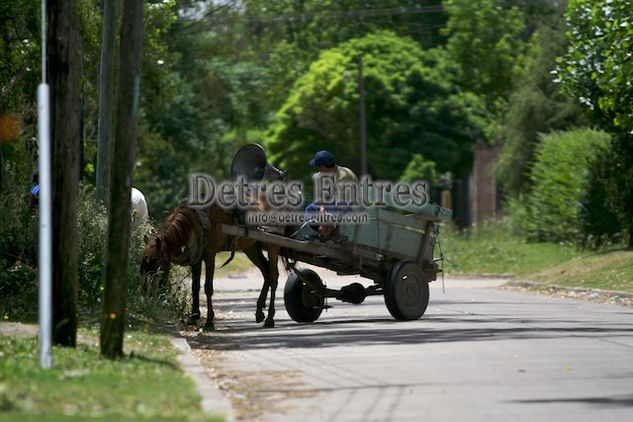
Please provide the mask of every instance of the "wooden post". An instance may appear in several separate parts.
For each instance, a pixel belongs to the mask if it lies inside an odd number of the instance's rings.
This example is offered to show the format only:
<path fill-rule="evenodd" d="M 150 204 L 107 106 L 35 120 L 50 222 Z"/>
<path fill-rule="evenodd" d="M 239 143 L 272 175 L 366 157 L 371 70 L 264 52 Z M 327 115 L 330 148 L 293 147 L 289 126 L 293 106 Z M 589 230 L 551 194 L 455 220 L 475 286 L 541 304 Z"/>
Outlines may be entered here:
<path fill-rule="evenodd" d="M 80 120 L 81 116 L 79 90 L 79 31 L 75 0 L 62 1 L 47 0 L 47 45 L 48 80 L 51 92 L 51 147 L 52 219 L 53 241 L 52 256 L 53 270 L 52 274 L 53 286 L 53 343 L 71 347 L 76 346 L 78 277 L 77 270 L 78 253 L 77 212 L 80 153 Z"/>
<path fill-rule="evenodd" d="M 117 108 L 116 113 L 116 123 L 113 146 L 113 156 L 110 180 L 110 198 L 109 225 L 105 277 L 105 287 L 100 342 L 102 355 L 112 359 L 123 356 L 123 339 L 125 323 L 128 254 L 130 227 L 130 199 L 136 141 L 136 126 L 138 114 L 141 52 L 143 31 L 143 0 L 124 0 L 122 7 L 123 12 L 122 19 Z"/>
<path fill-rule="evenodd" d="M 98 147 L 96 183 L 96 199 L 105 203 L 108 197 L 109 185 L 109 178 L 111 159 L 112 118 L 113 110 L 114 76 L 113 68 L 114 62 L 115 18 L 115 0 L 104 0 L 103 11 L 102 42 L 100 64 L 99 89 Z"/>

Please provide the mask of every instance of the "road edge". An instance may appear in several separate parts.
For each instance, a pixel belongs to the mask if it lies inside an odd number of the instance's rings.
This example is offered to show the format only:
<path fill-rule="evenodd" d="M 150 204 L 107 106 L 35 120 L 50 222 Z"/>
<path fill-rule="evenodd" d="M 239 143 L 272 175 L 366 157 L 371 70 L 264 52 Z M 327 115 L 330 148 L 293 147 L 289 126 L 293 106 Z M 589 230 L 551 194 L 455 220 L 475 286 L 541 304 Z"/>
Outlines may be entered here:
<path fill-rule="evenodd" d="M 571 287 L 525 280 L 509 280 L 498 288 L 512 290 L 523 290 L 535 294 L 544 294 L 548 295 L 555 294 L 570 299 L 578 299 L 596 303 L 606 304 L 610 304 L 627 307 L 633 307 L 633 292 L 586 288 L 582 287 Z"/>
<path fill-rule="evenodd" d="M 171 344 L 180 351 L 178 358 L 184 372 L 190 376 L 194 382 L 198 393 L 201 397 L 201 407 L 204 412 L 210 415 L 218 415 L 223 417 L 226 422 L 235 422 L 235 417 L 233 407 L 228 399 L 208 375 L 206 371 L 202 366 L 198 358 L 194 356 L 186 339 L 179 334 L 170 336 Z"/>
<path fill-rule="evenodd" d="M 552 289 L 564 291 L 568 291 L 588 293 L 595 293 L 601 295 L 606 295 L 623 297 L 628 298 L 633 298 L 633 293 L 622 291 L 598 289 L 578 287 L 571 287 L 532 281 L 524 280 L 509 280 L 504 284 L 513 287 L 520 287 L 540 289 Z"/>

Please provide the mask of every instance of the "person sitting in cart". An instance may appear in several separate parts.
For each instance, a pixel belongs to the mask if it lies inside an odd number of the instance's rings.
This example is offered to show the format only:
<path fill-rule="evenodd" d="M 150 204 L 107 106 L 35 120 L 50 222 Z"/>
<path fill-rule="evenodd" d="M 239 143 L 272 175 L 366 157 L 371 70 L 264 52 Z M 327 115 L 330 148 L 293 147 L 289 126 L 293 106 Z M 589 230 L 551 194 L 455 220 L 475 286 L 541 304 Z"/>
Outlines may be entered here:
<path fill-rule="evenodd" d="M 313 175 L 313 180 L 322 177 L 334 177 L 334 182 L 338 185 L 344 183 L 358 183 L 358 178 L 354 172 L 350 169 L 336 164 L 334 157 L 328 150 L 321 150 L 316 153 L 314 157 L 309 163 L 310 166 L 316 166 L 319 171 Z M 343 213 L 351 211 L 351 207 L 347 206 L 333 205 L 323 205 L 313 202 L 307 206 L 305 211 L 307 218 L 316 213 Z M 333 225 L 317 225 L 315 224 L 310 226 L 319 232 L 321 239 L 329 239 L 334 229 Z"/>

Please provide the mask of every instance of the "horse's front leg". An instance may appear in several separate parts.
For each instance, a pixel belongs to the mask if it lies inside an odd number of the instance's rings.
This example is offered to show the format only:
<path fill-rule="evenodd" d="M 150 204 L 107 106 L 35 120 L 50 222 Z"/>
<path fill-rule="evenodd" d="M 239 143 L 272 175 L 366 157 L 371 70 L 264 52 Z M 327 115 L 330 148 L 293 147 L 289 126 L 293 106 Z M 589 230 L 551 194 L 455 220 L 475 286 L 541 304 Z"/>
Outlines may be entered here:
<path fill-rule="evenodd" d="M 270 287 L 271 294 L 270 297 L 270 303 L 267 317 L 263 327 L 270 328 L 274 327 L 275 303 L 275 299 L 276 291 L 278 284 L 278 279 L 279 275 L 278 266 L 279 249 L 271 246 L 268 250 L 268 254 L 269 268 L 268 276 Z"/>
<path fill-rule="evenodd" d="M 201 315 L 199 305 L 200 284 L 202 261 L 196 264 L 191 266 L 192 280 L 192 311 L 191 315 L 189 319 L 189 324 L 195 324 L 199 320 Z"/>
<path fill-rule="evenodd" d="M 265 307 L 269 286 L 268 273 L 269 275 L 269 263 L 263 255 L 259 244 L 257 244 L 247 248 L 243 251 L 251 261 L 252 263 L 256 265 L 262 274 L 264 280 L 261 291 L 256 304 L 256 322 L 259 323 L 263 321 L 265 317 L 263 310 Z"/>
<path fill-rule="evenodd" d="M 212 330 L 215 328 L 214 323 L 214 313 L 212 304 L 213 286 L 213 282 L 215 266 L 215 252 L 212 252 L 205 260 L 205 282 L 204 287 L 205 293 L 207 300 L 207 318 L 204 327 L 205 330 Z"/>

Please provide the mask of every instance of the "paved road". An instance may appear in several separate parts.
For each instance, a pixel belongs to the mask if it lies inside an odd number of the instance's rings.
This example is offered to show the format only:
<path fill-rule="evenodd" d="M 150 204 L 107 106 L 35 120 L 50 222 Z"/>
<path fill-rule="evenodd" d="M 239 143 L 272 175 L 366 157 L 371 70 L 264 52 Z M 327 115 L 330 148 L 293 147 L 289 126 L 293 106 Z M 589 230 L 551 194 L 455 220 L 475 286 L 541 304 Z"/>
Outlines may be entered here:
<path fill-rule="evenodd" d="M 297 324 L 290 320 L 283 306 L 283 283 L 279 290 L 275 329 L 261 329 L 255 324 L 253 313 L 260 278 L 254 272 L 246 279 L 222 279 L 217 281 L 215 303 L 221 312 L 218 331 L 211 333 L 190 333 L 189 342 L 233 401 L 238 418 L 245 420 L 278 421 L 542 421 L 627 421 L 633 419 L 633 309 L 629 308 L 497 290 L 498 280 L 446 280 L 446 294 L 442 294 L 441 282 L 432 283 L 430 306 L 421 321 L 397 322 L 390 317 L 381 297 L 369 297 L 362 306 L 332 302 L 334 306 L 314 324 Z M 361 281 L 354 277 L 338 277 L 324 270 L 319 270 L 330 287 Z"/>

